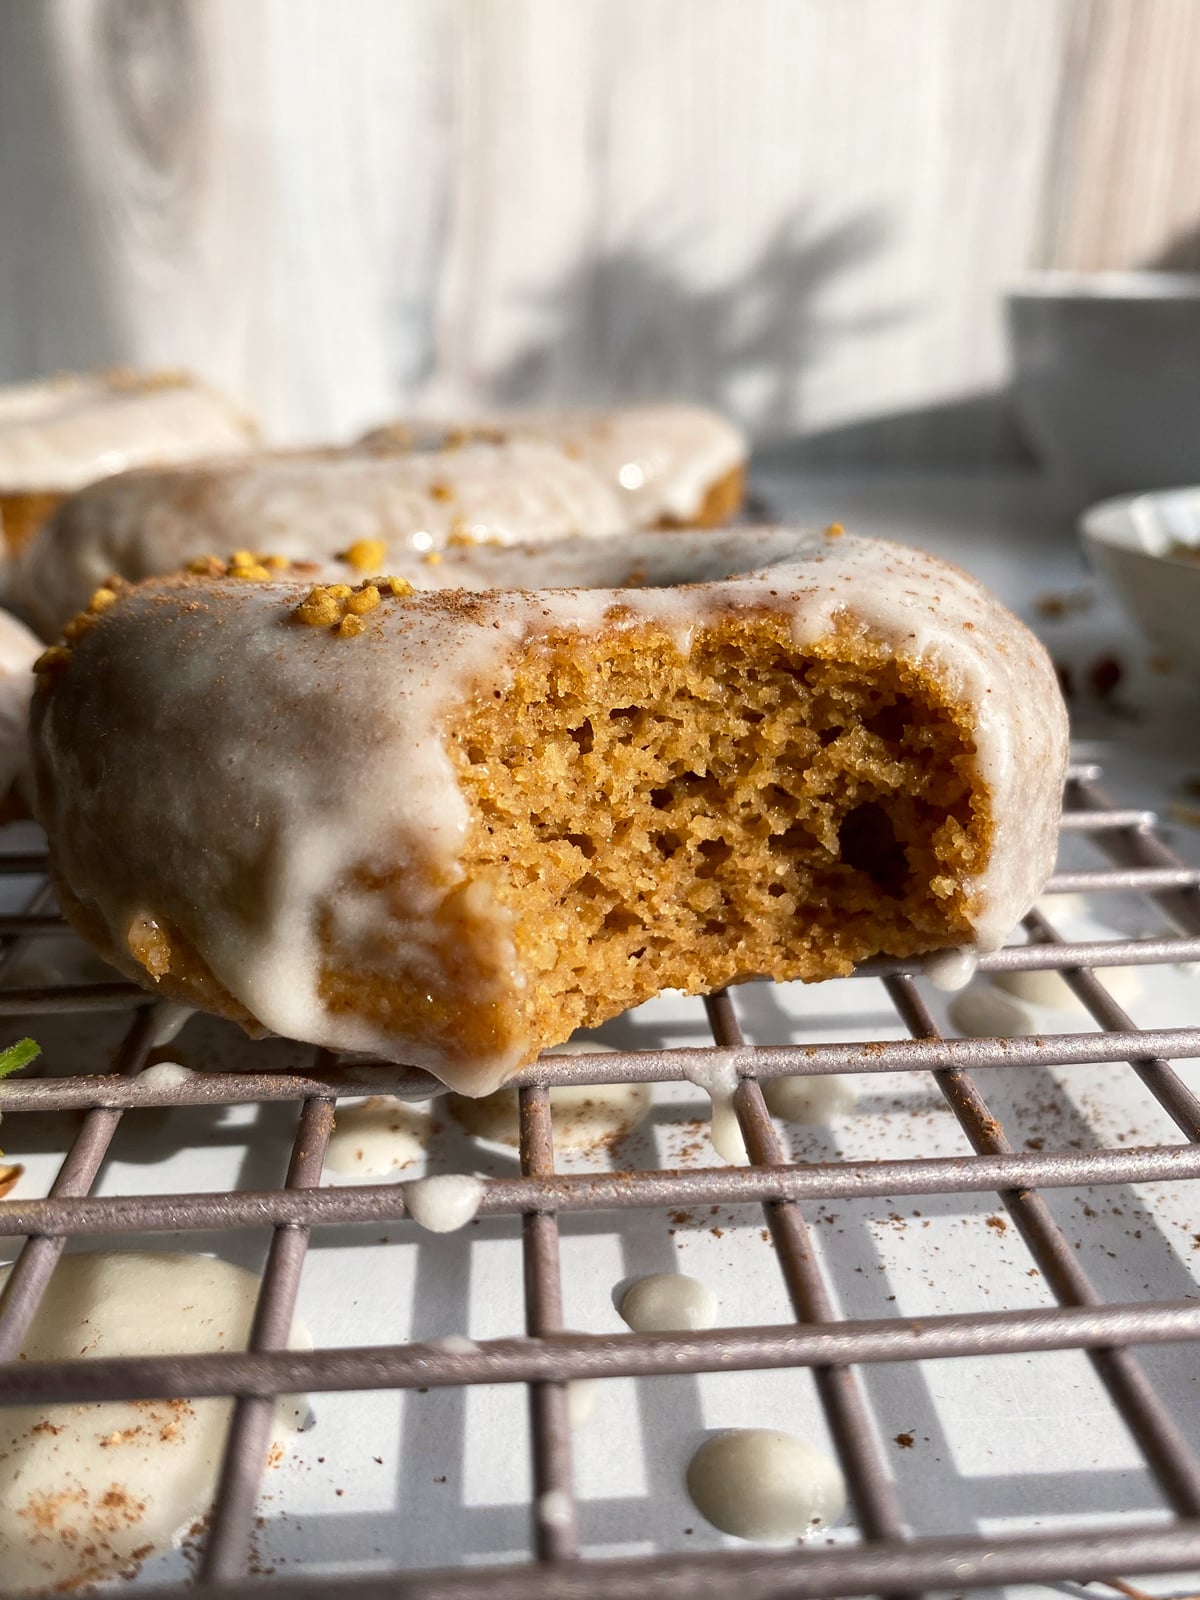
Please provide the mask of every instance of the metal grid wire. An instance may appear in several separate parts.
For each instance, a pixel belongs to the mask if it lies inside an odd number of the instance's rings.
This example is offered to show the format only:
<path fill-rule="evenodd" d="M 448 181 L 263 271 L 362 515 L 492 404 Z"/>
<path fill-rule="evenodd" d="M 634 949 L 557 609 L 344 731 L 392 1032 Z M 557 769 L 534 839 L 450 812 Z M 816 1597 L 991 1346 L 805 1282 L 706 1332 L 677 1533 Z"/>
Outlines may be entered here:
<path fill-rule="evenodd" d="M 1078 766 L 1069 774 L 1063 832 L 1088 835 L 1112 864 L 1107 870 L 1057 873 L 1048 891 L 1135 891 L 1151 896 L 1181 937 L 1066 943 L 1035 909 L 1024 921 L 1028 942 L 982 958 L 983 972 L 1057 969 L 1103 1031 L 1005 1039 L 942 1038 L 910 972 L 897 962 L 872 962 L 910 1037 L 902 1041 L 756 1047 L 745 1044 L 727 993 L 706 1000 L 712 1046 L 544 1059 L 519 1074 L 521 1176 L 485 1180 L 480 1216 L 522 1216 L 526 1337 L 488 1340 L 469 1353 L 421 1343 L 296 1351 L 285 1348 L 311 1229 L 334 1224 L 395 1221 L 405 1216 L 405 1185 L 319 1186 L 337 1096 L 363 1092 L 364 1072 L 315 1051 L 310 1073 L 203 1073 L 174 1088 L 144 1087 L 137 1079 L 154 1037 L 156 1003 L 123 982 L 0 991 L 0 1018 L 130 1008 L 112 1076 L 10 1081 L 4 1088 L 4 1115 L 69 1110 L 86 1113 L 45 1199 L 0 1202 L 0 1233 L 26 1238 L 0 1303 L 0 1404 L 42 1406 L 124 1399 L 237 1397 L 197 1583 L 231 1600 L 263 1591 L 247 1582 L 256 1501 L 270 1443 L 273 1401 L 281 1394 L 512 1383 L 527 1385 L 532 1433 L 534 1563 L 320 1581 L 321 1593 L 357 1600 L 385 1594 L 423 1600 L 504 1600 L 510 1597 L 729 1596 L 750 1600 L 863 1595 L 1182 1570 L 1200 1564 L 1200 1461 L 1138 1362 L 1137 1346 L 1200 1339 L 1200 1301 L 1105 1304 L 1038 1190 L 1200 1178 L 1200 1102 L 1167 1061 L 1200 1057 L 1200 1028 L 1137 1030 L 1091 968 L 1200 960 L 1200 871 L 1179 861 L 1154 833 L 1154 813 L 1116 808 L 1100 786 L 1098 769 Z M 858 1543 L 830 1548 L 743 1549 L 605 1561 L 580 1559 L 566 1388 L 567 1379 L 810 1367 L 848 1487 Z M 1173 1513 L 1170 1522 L 1013 1536 L 909 1537 L 855 1367 L 864 1364 L 1065 1350 L 1086 1352 Z M 264 1228 L 273 1232 L 247 1352 L 29 1363 L 15 1360 L 54 1266 L 69 1238 L 128 1233 Z M 701 1202 L 761 1203 L 795 1322 L 697 1332 L 592 1336 L 564 1332 L 557 1218 L 563 1213 L 695 1205 Z M 1049 1308 L 852 1320 L 839 1317 L 799 1201 L 985 1192 L 998 1194 L 1058 1304 Z M 737 1068 L 734 1102 L 751 1165 L 710 1169 L 555 1173 L 548 1085 L 678 1081 L 720 1057 Z M 293 1101 L 299 1110 L 285 1185 L 274 1190 L 100 1198 L 89 1194 L 124 1110 Z M 925 1159 L 787 1161 L 759 1085 L 780 1075 L 928 1071 L 966 1134 L 973 1154 Z M 1178 1144 L 1018 1153 L 986 1099 L 987 1068 L 1126 1061 L 1183 1135 Z M 6 965 L 22 939 L 62 928 L 44 886 L 21 914 L 0 918 Z M 411 1093 L 427 1080 L 412 1068 L 372 1066 L 371 1091 Z M 40 872 L 43 856 L 0 855 L 4 874 Z M 273 1595 L 316 1594 L 314 1584 L 289 1579 L 269 1585 Z M 570 1512 L 539 1520 L 536 1501 L 550 1491 Z"/>

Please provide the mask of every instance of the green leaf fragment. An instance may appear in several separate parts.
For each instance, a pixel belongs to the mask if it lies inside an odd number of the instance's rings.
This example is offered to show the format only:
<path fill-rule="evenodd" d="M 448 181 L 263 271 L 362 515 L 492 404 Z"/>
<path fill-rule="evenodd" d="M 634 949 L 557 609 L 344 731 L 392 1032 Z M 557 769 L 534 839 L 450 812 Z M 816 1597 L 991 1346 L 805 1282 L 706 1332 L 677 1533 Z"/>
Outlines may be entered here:
<path fill-rule="evenodd" d="M 27 1037 L 15 1042 L 0 1052 L 0 1080 L 26 1067 L 40 1056 L 41 1048 L 33 1039 Z"/>

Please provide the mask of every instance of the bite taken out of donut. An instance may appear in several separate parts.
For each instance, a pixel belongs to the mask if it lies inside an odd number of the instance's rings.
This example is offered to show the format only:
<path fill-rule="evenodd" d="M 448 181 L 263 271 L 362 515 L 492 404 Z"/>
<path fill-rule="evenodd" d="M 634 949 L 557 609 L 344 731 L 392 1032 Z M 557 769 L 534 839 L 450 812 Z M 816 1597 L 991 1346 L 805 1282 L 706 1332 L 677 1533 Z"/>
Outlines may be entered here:
<path fill-rule="evenodd" d="M 315 583 L 260 560 L 104 591 L 41 662 L 32 731 L 37 803 L 65 913 L 111 963 L 158 992 L 262 1030 L 426 1067 L 464 1093 L 485 1094 L 543 1050 L 670 987 L 696 994 L 758 975 L 812 980 L 846 973 L 867 957 L 999 945 L 1034 900 L 1053 866 L 1067 725 L 1053 668 L 1039 642 L 970 577 L 913 549 L 842 534 L 766 528 L 457 552 L 436 570 L 447 587 L 417 590 L 406 575 Z"/>

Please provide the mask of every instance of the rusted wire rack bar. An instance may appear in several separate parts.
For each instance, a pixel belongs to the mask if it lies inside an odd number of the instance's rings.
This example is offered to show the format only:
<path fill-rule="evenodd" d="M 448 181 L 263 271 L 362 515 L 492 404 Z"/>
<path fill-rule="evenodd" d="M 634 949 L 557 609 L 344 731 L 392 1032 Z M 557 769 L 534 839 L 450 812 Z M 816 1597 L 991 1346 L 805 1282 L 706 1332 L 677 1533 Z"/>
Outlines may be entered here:
<path fill-rule="evenodd" d="M 975 1586 L 991 1588 L 1007 1583 L 1108 1578 L 1133 1573 L 1177 1572 L 1200 1563 L 1200 1524 L 1189 1519 L 1169 1527 L 1141 1525 L 1121 1534 L 1073 1533 L 883 1541 L 845 1548 L 732 1551 L 589 1562 L 565 1582 L 560 1569 L 521 1564 L 470 1569 L 448 1569 L 345 1580 L 337 1588 L 338 1600 L 630 1600 L 730 1600 L 827 1600 L 895 1593 L 898 1587 L 960 1594 Z M 330 1592 L 328 1578 L 322 1581 L 284 1580 L 270 1587 L 271 1600 L 323 1600 Z M 262 1600 L 262 1581 L 251 1585 L 221 1586 L 221 1600 Z M 139 1590 L 139 1600 L 178 1600 L 179 1590 Z"/>
<path fill-rule="evenodd" d="M 21 852 L 0 852 L 0 875 L 19 876 L 43 875 L 48 869 L 48 856 L 46 850 Z"/>
<path fill-rule="evenodd" d="M 19 912 L 0 915 L 0 937 L 7 938 L 18 937 L 37 937 L 52 934 L 61 934 L 69 930 L 69 925 L 60 914 L 48 912 Z"/>
<path fill-rule="evenodd" d="M 733 1167 L 557 1174 L 548 1177 L 498 1178 L 484 1180 L 479 1217 L 514 1216 L 533 1211 L 584 1213 L 712 1203 L 747 1204 L 818 1199 L 985 1192 L 1024 1187 L 1064 1188 L 1087 1184 L 1200 1180 L 1200 1148 L 1183 1145 L 1089 1151 L 1028 1152 L 769 1167 Z M 94 1236 L 118 1232 L 176 1232 L 275 1227 L 286 1225 L 327 1226 L 400 1220 L 407 1215 L 404 1182 L 306 1189 L 89 1197 L 52 1196 L 46 1199 L 0 1201 L 0 1235 Z"/>
<path fill-rule="evenodd" d="M 556 1562 L 572 1560 L 579 1556 L 579 1536 L 570 1433 L 569 1394 L 564 1381 L 553 1376 L 530 1382 L 529 1403 L 533 1467 L 533 1529 L 535 1550 L 541 1560 Z M 529 1336 L 541 1339 L 561 1332 L 563 1317 L 561 1275 L 557 1221 L 553 1210 L 542 1207 L 525 1211 L 522 1236 L 526 1325 Z M 541 1184 L 554 1176 L 552 1121 L 549 1094 L 543 1086 L 522 1087 L 519 1097 L 520 1153 L 523 1174 Z"/>
<path fill-rule="evenodd" d="M 845 1319 L 822 1324 L 741 1326 L 677 1333 L 574 1334 L 479 1341 L 474 1351 L 451 1351 L 436 1342 L 304 1350 L 227 1351 L 162 1357 L 94 1358 L 84 1362 L 22 1362 L 0 1371 L 0 1406 L 155 1398 L 174 1392 L 197 1398 L 446 1387 L 468 1384 L 538 1384 L 590 1378 L 657 1377 L 711 1372 L 892 1363 L 1136 1345 L 1190 1342 L 1200 1337 L 1200 1303 L 1168 1302 L 1049 1307 L 1010 1312 L 954 1313 L 917 1318 Z"/>
<path fill-rule="evenodd" d="M 1200 961 L 1200 934 L 1186 937 L 1077 941 L 1064 941 L 1051 947 L 1034 944 L 1012 946 L 979 955 L 978 970 L 983 973 L 1031 970 L 1059 970 L 1071 966 L 1157 965 Z M 0 1018 L 128 1009 L 153 1005 L 154 996 L 139 986 L 121 980 L 71 985 L 16 987 L 0 990 Z M 879 978 L 896 975 L 920 975 L 921 967 L 913 962 L 881 957 L 861 963 L 850 976 L 858 978 Z"/>
<path fill-rule="evenodd" d="M 1136 1029 L 1115 1032 L 1048 1033 L 1018 1038 L 868 1041 L 755 1047 L 755 1075 L 765 1081 L 778 1076 L 844 1073 L 865 1074 L 938 1070 L 1089 1065 L 1141 1057 L 1200 1058 L 1200 1029 Z M 382 1063 L 314 1075 L 285 1073 L 203 1073 L 175 1086 L 145 1085 L 122 1075 L 50 1079 L 7 1079 L 0 1093 L 3 1114 L 85 1109 L 163 1108 L 298 1100 L 313 1097 L 396 1093 L 400 1098 L 428 1098 L 442 1087 L 426 1074 L 407 1067 Z M 688 1081 L 698 1062 L 722 1058 L 711 1049 L 682 1048 L 568 1056 L 548 1054 L 513 1076 L 512 1086 Z M 724 1057 L 737 1066 L 741 1056 L 735 1050 Z"/>
<path fill-rule="evenodd" d="M 1193 888 L 1200 883 L 1200 869 L 1185 865 L 1133 867 L 1056 872 L 1044 886 L 1044 894 L 1073 893 L 1134 892 L 1146 893 Z"/>
<path fill-rule="evenodd" d="M 274 1397 L 241 1396 L 230 1422 L 200 1573 L 205 1580 L 230 1579 L 246 1575 L 258 1491 L 268 1455 L 276 1406 Z M 257 1352 L 287 1349 L 310 1231 L 304 1225 L 284 1224 L 276 1228 L 267 1258 L 249 1339 L 249 1350 Z M 313 1099 L 303 1102 L 285 1182 L 287 1191 L 311 1188 L 319 1183 L 335 1113 L 332 1100 Z"/>
<path fill-rule="evenodd" d="M 832 1363 L 814 1368 L 814 1380 L 863 1536 L 872 1540 L 897 1540 L 903 1536 L 903 1521 L 895 1485 L 886 1467 L 857 1375 L 849 1364 Z M 805 1223 L 794 1201 L 771 1201 L 764 1205 L 764 1216 L 776 1248 L 776 1257 L 798 1322 L 825 1327 L 836 1321 L 836 1313 Z M 785 1163 L 756 1080 L 744 1075 L 733 1102 L 749 1158 L 755 1166 L 778 1167 Z M 745 1042 L 727 990 L 708 997 L 706 1008 L 716 1045 L 728 1049 L 745 1049 Z"/>
<path fill-rule="evenodd" d="M 1112 808 L 1107 810 L 1085 811 L 1065 811 L 1061 819 L 1061 830 L 1065 833 L 1091 833 L 1121 829 L 1151 830 L 1159 819 L 1154 810 L 1129 808 Z"/>

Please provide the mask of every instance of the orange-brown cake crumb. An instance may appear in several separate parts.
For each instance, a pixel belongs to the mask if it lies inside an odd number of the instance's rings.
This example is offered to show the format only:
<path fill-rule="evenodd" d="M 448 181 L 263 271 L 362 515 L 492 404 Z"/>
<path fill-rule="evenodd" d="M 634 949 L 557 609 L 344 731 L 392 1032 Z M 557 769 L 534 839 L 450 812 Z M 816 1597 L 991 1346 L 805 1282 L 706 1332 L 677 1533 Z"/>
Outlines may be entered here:
<path fill-rule="evenodd" d="M 867 954 L 908 955 L 972 938 L 965 885 L 986 859 L 992 831 L 988 794 L 975 779 L 971 717 L 931 677 L 850 636 L 797 654 L 783 618 L 730 618 L 701 632 L 686 656 L 655 627 L 591 640 L 553 639 L 520 664 L 515 683 L 500 701 L 488 696 L 452 731 L 460 781 L 477 820 L 465 857 L 467 880 L 483 880 L 509 912 L 526 989 L 518 1001 L 531 1036 L 557 1041 L 670 987 L 696 993 L 755 975 L 812 980 L 846 973 Z"/>

